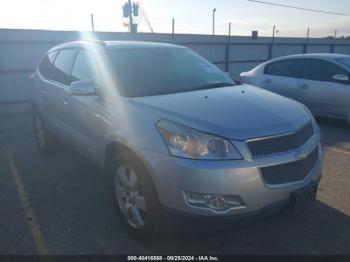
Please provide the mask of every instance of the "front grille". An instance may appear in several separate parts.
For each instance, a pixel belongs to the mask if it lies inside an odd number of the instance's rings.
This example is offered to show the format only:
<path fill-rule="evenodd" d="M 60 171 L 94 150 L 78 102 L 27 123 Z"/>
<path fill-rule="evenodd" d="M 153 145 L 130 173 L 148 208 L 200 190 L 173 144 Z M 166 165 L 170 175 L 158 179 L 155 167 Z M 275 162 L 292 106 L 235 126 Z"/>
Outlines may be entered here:
<path fill-rule="evenodd" d="M 267 184 L 274 185 L 282 184 L 300 181 L 305 179 L 314 167 L 318 160 L 318 147 L 316 147 L 305 159 L 298 161 L 274 166 L 264 167 L 260 169 L 264 179 Z"/>
<path fill-rule="evenodd" d="M 253 157 L 270 154 L 292 150 L 298 148 L 303 145 L 314 135 L 314 131 L 311 122 L 310 122 L 293 134 L 284 135 L 276 137 L 272 137 L 264 139 L 252 141 L 247 141 L 247 145 Z"/>

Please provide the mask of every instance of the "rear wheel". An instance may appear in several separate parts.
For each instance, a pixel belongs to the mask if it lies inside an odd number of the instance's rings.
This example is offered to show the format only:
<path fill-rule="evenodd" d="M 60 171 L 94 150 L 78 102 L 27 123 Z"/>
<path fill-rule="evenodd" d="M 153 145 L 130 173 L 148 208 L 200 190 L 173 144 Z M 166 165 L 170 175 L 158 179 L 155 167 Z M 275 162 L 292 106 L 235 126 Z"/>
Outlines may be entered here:
<path fill-rule="evenodd" d="M 123 224 L 132 236 L 140 240 L 153 239 L 158 237 L 162 224 L 160 206 L 154 186 L 149 174 L 140 161 L 131 154 L 129 153 L 125 153 L 120 156 L 115 156 L 112 170 L 114 181 L 114 190 L 119 214 Z"/>
<path fill-rule="evenodd" d="M 55 151 L 57 147 L 56 142 L 52 136 L 47 130 L 44 125 L 42 119 L 39 114 L 36 111 L 34 114 L 33 121 L 34 133 L 36 142 L 38 147 L 42 153 L 51 153 Z"/>

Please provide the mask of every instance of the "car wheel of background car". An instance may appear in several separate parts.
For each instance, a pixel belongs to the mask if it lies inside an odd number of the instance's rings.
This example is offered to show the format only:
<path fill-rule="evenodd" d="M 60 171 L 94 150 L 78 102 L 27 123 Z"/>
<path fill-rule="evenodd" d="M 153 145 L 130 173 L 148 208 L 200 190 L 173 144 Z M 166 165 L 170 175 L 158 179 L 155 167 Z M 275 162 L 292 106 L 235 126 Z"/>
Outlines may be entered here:
<path fill-rule="evenodd" d="M 46 129 L 41 117 L 40 117 L 39 113 L 35 112 L 34 111 L 33 122 L 33 123 L 35 139 L 39 148 L 42 153 L 51 153 L 55 152 L 57 147 L 56 142 L 52 135 Z"/>
<path fill-rule="evenodd" d="M 132 154 L 127 152 L 123 152 L 113 158 L 112 168 L 112 172 L 114 180 L 114 190 L 119 214 L 123 224 L 134 238 L 141 240 L 154 239 L 159 237 L 162 226 L 161 210 L 155 188 L 149 174 L 141 162 Z"/>

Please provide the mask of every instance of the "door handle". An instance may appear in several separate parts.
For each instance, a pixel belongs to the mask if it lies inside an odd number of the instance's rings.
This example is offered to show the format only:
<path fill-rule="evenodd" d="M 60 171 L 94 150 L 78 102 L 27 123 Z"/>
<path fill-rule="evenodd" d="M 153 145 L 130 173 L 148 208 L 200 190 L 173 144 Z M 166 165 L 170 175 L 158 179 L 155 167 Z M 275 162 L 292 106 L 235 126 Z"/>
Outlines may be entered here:
<path fill-rule="evenodd" d="M 99 119 L 101 118 L 101 115 L 97 113 L 93 113 L 94 116 Z"/>
<path fill-rule="evenodd" d="M 263 82 L 267 84 L 273 83 L 272 82 L 272 80 L 271 79 L 267 79 Z"/>
<path fill-rule="evenodd" d="M 42 95 L 45 95 L 46 94 L 46 90 L 44 89 L 42 89 L 41 92 Z"/>
<path fill-rule="evenodd" d="M 307 84 L 302 84 L 301 83 L 300 88 L 305 89 L 307 89 L 311 87 Z"/>
<path fill-rule="evenodd" d="M 68 105 L 68 101 L 64 98 L 63 97 L 62 102 L 64 105 Z"/>

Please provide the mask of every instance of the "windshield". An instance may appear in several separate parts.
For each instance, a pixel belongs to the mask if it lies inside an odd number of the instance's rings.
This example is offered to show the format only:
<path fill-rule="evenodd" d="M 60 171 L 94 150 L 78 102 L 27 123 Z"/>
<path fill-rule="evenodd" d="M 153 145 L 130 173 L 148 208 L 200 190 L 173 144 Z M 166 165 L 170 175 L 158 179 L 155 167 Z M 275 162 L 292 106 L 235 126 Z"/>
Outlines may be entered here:
<path fill-rule="evenodd" d="M 350 58 L 345 57 L 343 58 L 335 58 L 336 61 L 344 66 L 349 70 L 350 70 Z"/>
<path fill-rule="evenodd" d="M 121 95 L 130 97 L 158 95 L 183 92 L 234 85 L 234 81 L 217 67 L 187 48 L 136 48 L 134 49 L 113 49 L 109 50 L 109 56 L 119 83 L 118 90 Z"/>

